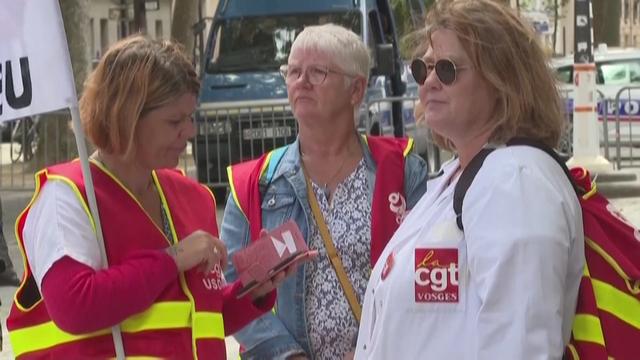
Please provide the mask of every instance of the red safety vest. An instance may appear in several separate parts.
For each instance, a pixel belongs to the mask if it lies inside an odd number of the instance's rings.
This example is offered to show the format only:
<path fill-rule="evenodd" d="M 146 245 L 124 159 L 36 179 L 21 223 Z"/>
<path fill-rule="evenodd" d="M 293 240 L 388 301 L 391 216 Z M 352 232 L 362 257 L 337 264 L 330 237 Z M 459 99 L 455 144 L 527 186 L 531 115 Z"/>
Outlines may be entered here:
<path fill-rule="evenodd" d="M 406 212 L 406 204 L 404 186 L 404 161 L 413 146 L 413 139 L 368 136 L 364 138 L 377 168 L 372 203 L 371 248 L 371 265 L 373 266 L 386 245 L 399 226 L 402 219 Z M 272 151 L 256 159 L 228 167 L 228 176 L 231 187 L 232 196 L 236 204 L 246 217 L 250 226 L 250 235 L 252 240 L 258 239 L 259 233 L 262 228 L 262 200 L 259 187 L 260 180 L 268 171 L 270 165 L 277 164 L 280 159 L 273 160 L 274 155 L 279 153 L 281 157 L 285 150 L 281 148 Z"/>
<path fill-rule="evenodd" d="M 566 353 L 568 359 L 579 360 L 613 359 L 620 360 L 640 359 L 640 231 L 623 218 L 610 204 L 608 200 L 596 191 L 586 170 L 581 168 L 575 168 L 570 171 L 575 182 L 586 193 L 580 199 L 583 215 L 586 263 L 583 277 L 580 285 L 576 315 L 573 326 L 572 337 Z"/>
<path fill-rule="evenodd" d="M 142 356 L 168 358 L 226 359 L 224 326 L 222 315 L 223 297 L 221 268 L 206 276 L 194 270 L 179 275 L 179 280 L 168 287 L 148 309 L 125 320 L 120 324 L 126 357 Z M 88 334 L 69 334 L 57 327 L 50 317 L 36 285 L 27 259 L 24 255 L 23 231 L 33 200 L 15 222 L 19 243 L 25 262 L 26 273 L 16 295 L 7 322 L 10 338 L 15 356 L 21 359 L 44 358 L 106 358 L 116 356 L 109 328 Z M 170 245 L 162 230 L 158 229 L 132 196 L 107 170 L 93 164 L 91 168 L 109 265 L 114 266 L 124 261 L 132 252 L 142 249 L 163 249 Z M 208 189 L 173 170 L 157 170 L 153 175 L 168 216 L 173 239 L 181 239 L 197 229 L 202 229 L 217 236 L 215 200 Z M 87 204 L 84 184 L 79 162 L 75 161 L 48 168 L 37 173 L 34 200 L 43 185 L 51 179 L 65 181 L 72 187 L 81 201 Z M 127 296 L 127 294 L 114 294 L 114 296 Z"/>

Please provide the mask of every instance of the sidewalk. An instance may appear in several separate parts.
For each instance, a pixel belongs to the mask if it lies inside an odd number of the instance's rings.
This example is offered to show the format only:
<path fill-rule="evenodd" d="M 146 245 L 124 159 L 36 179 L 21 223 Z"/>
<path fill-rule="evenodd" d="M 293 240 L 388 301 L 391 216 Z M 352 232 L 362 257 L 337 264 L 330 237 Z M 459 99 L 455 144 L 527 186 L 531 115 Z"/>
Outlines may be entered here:
<path fill-rule="evenodd" d="M 4 233 L 6 237 L 11 257 L 19 276 L 21 276 L 23 271 L 22 266 L 22 259 L 15 241 L 14 224 L 15 220 L 19 213 L 29 201 L 32 193 L 24 191 L 0 191 L 0 196 L 2 199 L 4 222 Z M 2 305 L 0 308 L 0 321 L 2 321 L 3 341 L 4 349 L 0 354 L 0 360 L 13 359 L 13 355 L 11 351 L 7 333 L 5 321 L 8 314 L 15 289 L 14 287 L 0 287 L 0 298 Z M 640 227 L 640 197 L 611 199 L 612 203 L 619 208 L 623 215 L 636 226 Z M 238 346 L 233 338 L 227 337 L 227 359 L 238 359 Z M 218 219 L 222 220 L 222 214 L 223 208 L 218 208 Z"/>

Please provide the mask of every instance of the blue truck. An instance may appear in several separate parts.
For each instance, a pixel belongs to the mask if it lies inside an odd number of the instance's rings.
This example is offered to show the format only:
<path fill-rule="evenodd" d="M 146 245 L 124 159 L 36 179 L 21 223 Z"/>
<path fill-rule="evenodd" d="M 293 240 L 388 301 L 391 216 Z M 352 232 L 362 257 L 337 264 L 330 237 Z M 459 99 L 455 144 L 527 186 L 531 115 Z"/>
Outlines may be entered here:
<path fill-rule="evenodd" d="M 401 77 L 403 64 L 400 58 L 395 21 L 388 0 L 318 0 L 314 1 L 284 0 L 220 0 L 210 26 L 208 38 L 202 49 L 199 65 L 202 85 L 199 97 L 199 109 L 196 114 L 197 135 L 193 142 L 193 153 L 199 181 L 211 186 L 219 199 L 224 199 L 228 182 L 226 169 L 228 165 L 253 158 L 273 148 L 287 144 L 294 140 L 297 132 L 296 124 L 287 101 L 286 85 L 279 73 L 279 66 L 286 63 L 293 40 L 306 26 L 331 22 L 347 27 L 361 36 L 370 49 L 374 63 L 365 100 L 358 117 L 359 127 L 363 132 L 385 132 L 399 137 L 404 134 L 402 101 L 379 102 L 372 108 L 365 105 L 373 100 L 403 96 L 406 87 Z"/>

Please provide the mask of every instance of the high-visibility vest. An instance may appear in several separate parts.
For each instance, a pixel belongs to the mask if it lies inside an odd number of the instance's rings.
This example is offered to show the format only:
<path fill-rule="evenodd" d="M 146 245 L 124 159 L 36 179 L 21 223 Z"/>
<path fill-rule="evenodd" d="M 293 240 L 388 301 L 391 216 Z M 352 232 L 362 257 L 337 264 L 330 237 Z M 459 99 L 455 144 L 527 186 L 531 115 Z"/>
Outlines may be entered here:
<path fill-rule="evenodd" d="M 224 343 L 225 332 L 222 316 L 222 269 L 205 276 L 194 269 L 183 274 L 159 296 L 149 308 L 124 320 L 121 325 L 126 357 L 224 359 L 226 354 Z M 143 249 L 163 249 L 199 228 L 217 236 L 215 201 L 210 191 L 174 170 L 159 170 L 152 173 L 167 214 L 173 239 L 168 240 L 151 220 L 128 190 L 107 170 L 92 162 L 91 168 L 109 265 L 114 266 L 123 262 L 132 252 Z M 104 358 L 116 356 L 109 328 L 87 334 L 70 334 L 59 328 L 51 319 L 37 287 L 24 252 L 23 229 L 29 211 L 41 188 L 50 180 L 64 181 L 70 185 L 83 205 L 95 229 L 94 221 L 88 209 L 84 184 L 79 162 L 75 161 L 44 169 L 36 174 L 36 189 L 33 199 L 16 221 L 16 233 L 25 264 L 26 273 L 15 297 L 7 323 L 10 338 L 15 356 L 20 359 L 41 358 Z M 114 296 L 127 296 L 127 294 L 114 294 Z"/>
<path fill-rule="evenodd" d="M 582 168 L 575 168 L 570 171 L 574 180 L 584 193 L 580 199 L 583 215 L 586 265 L 580 286 L 575 320 L 573 325 L 571 341 L 567 347 L 566 358 L 575 360 L 608 359 L 625 360 L 640 359 L 640 231 L 630 223 L 599 193 L 590 178 L 588 171 Z"/>
<path fill-rule="evenodd" d="M 413 139 L 370 136 L 365 136 L 364 140 L 376 165 L 376 178 L 372 200 L 371 247 L 371 265 L 373 266 L 387 243 L 399 226 L 406 211 L 406 199 L 404 185 L 404 163 L 413 146 Z M 259 233 L 262 228 L 262 195 L 260 191 L 260 183 L 266 183 L 270 182 L 281 159 L 288 147 L 284 147 L 273 150 L 257 159 L 227 167 L 228 175 L 233 200 L 249 222 L 251 240 L 259 239 Z"/>

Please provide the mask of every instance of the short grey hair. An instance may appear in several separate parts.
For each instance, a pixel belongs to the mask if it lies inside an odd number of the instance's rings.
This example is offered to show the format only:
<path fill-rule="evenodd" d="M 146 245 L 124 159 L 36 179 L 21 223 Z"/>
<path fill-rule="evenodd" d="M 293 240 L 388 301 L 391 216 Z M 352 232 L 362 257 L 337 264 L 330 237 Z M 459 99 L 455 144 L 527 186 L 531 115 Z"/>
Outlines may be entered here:
<path fill-rule="evenodd" d="M 328 24 L 308 26 L 298 35 L 292 45 L 290 55 L 295 49 L 314 50 L 328 54 L 331 58 L 335 59 L 334 62 L 341 70 L 348 74 L 362 76 L 368 82 L 371 60 L 367 47 L 358 35 L 351 31 L 341 26 L 330 23 L 326 23 Z"/>

